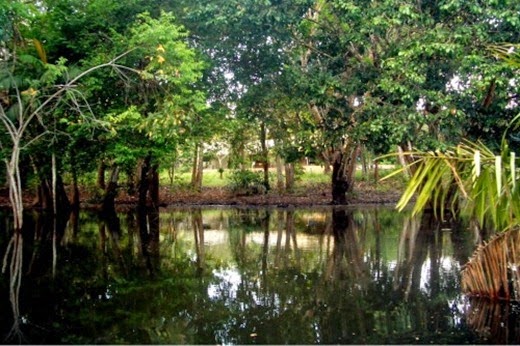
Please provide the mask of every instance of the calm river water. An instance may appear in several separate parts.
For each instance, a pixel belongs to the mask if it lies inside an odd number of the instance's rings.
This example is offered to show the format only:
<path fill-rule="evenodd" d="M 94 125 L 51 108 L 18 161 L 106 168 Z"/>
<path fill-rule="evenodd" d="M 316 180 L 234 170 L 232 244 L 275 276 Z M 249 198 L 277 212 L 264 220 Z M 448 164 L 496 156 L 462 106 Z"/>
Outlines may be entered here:
<path fill-rule="evenodd" d="M 397 213 L 390 207 L 357 209 L 245 209 L 225 208 L 191 209 L 165 209 L 147 214 L 130 212 L 104 217 L 85 211 L 59 223 L 36 212 L 26 216 L 23 234 L 12 234 L 8 213 L 0 214 L 0 222 L 5 226 L 0 235 L 0 252 L 3 268 L 0 290 L 1 323 L 0 334 L 3 343 L 104 344 L 432 344 L 519 343 L 519 314 L 517 306 L 470 299 L 460 294 L 459 271 L 472 252 L 476 242 L 475 235 L 465 229 L 455 229 L 435 223 L 428 217 L 416 218 Z"/>

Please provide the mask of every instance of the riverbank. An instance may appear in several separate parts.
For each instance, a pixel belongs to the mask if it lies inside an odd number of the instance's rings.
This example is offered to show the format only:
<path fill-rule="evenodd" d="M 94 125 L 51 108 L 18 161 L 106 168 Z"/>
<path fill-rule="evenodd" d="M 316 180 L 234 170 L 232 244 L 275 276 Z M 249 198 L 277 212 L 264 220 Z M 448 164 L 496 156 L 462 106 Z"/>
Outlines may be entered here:
<path fill-rule="evenodd" d="M 189 189 L 178 189 L 166 187 L 162 188 L 160 194 L 161 206 L 207 206 L 216 205 L 239 206 L 275 206 L 279 207 L 298 206 L 311 206 L 330 205 L 332 197 L 329 184 L 319 184 L 305 188 L 300 188 L 293 192 L 286 192 L 280 193 L 274 189 L 265 194 L 253 195 L 246 196 L 233 194 L 228 188 L 214 187 L 204 187 L 200 193 Z M 400 199 L 401 191 L 385 187 L 381 187 L 361 182 L 357 182 L 349 203 L 350 205 L 375 204 L 394 204 Z M 136 197 L 123 194 L 119 194 L 115 201 L 116 205 L 123 206 L 133 205 L 137 203 Z M 90 202 L 84 202 L 85 206 L 93 204 Z"/>
<path fill-rule="evenodd" d="M 296 189 L 294 192 L 279 192 L 274 189 L 265 194 L 251 195 L 236 195 L 229 189 L 225 187 L 205 187 L 199 192 L 186 188 L 180 188 L 162 187 L 160 191 L 161 206 L 210 206 L 215 205 L 238 206 L 274 206 L 278 207 L 301 206 L 322 206 L 331 204 L 331 192 L 329 184 L 314 184 L 314 185 Z M 362 182 L 357 182 L 353 193 L 349 201 L 349 205 L 356 205 L 395 204 L 401 196 L 401 190 L 386 184 L 377 184 Z M 120 191 L 115 200 L 116 207 L 126 208 L 137 205 L 137 198 Z M 87 192 L 83 191 L 81 195 L 81 208 L 92 209 L 98 208 L 101 201 Z M 0 207 L 5 208 L 9 207 L 8 189 L 1 189 L 0 194 Z M 30 209 L 34 202 L 35 198 L 33 194 L 27 192 L 24 196 L 24 204 L 26 209 Z"/>

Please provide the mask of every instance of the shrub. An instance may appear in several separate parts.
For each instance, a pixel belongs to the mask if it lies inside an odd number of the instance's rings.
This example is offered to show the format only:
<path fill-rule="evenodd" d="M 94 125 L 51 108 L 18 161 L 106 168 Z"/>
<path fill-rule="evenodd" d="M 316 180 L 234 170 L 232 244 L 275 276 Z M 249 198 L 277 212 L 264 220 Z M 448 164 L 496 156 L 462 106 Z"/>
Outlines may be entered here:
<path fill-rule="evenodd" d="M 232 192 L 237 195 L 253 195 L 262 194 L 266 192 L 262 177 L 259 173 L 247 170 L 236 170 L 231 173 L 229 178 L 230 182 L 229 186 Z"/>

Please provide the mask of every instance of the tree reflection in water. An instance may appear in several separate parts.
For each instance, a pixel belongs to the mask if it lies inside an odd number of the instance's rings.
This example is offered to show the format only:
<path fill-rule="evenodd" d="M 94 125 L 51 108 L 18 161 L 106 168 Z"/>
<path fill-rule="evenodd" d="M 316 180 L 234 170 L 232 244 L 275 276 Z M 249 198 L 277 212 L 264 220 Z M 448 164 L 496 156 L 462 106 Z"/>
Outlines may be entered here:
<path fill-rule="evenodd" d="M 22 280 L 23 254 L 23 238 L 20 231 L 14 231 L 14 232 L 8 244 L 3 261 L 2 272 L 3 273 L 9 272 L 9 299 L 11 306 L 13 319 L 13 323 L 11 328 L 4 341 L 16 341 L 20 344 L 24 340 L 21 328 L 21 319 L 19 299 Z"/>
<path fill-rule="evenodd" d="M 171 210 L 159 213 L 158 209 L 107 215 L 97 218 L 84 214 L 76 215 L 66 232 L 58 228 L 53 242 L 52 225 L 43 219 L 26 223 L 25 244 L 20 238 L 0 239 L 0 246 L 4 250 L 4 275 L 10 275 L 10 286 L 0 286 L 15 316 L 13 331 L 18 331 L 22 320 L 27 342 L 64 343 L 217 343 L 230 344 L 261 343 L 265 344 L 296 343 L 460 343 L 502 340 L 513 342 L 518 334 L 514 311 L 479 305 L 462 299 L 458 285 L 458 270 L 466 254 L 471 253 L 471 239 L 454 235 L 428 215 L 418 218 L 405 218 L 388 210 L 359 210 L 339 208 L 318 211 L 293 209 L 257 209 Z M 30 258 L 22 272 L 22 244 Z M 505 324 L 508 328 L 506 338 L 501 327 Z M 468 329 L 473 326 L 479 337 Z M 21 273 L 26 283 L 21 285 Z"/>
<path fill-rule="evenodd" d="M 492 302 L 485 298 L 470 298 L 467 307 L 466 316 L 468 323 L 477 333 L 483 340 L 489 340 L 496 344 L 520 344 L 520 323 L 519 308 L 517 304 L 511 304 L 507 302 L 500 302 L 502 303 Z"/>

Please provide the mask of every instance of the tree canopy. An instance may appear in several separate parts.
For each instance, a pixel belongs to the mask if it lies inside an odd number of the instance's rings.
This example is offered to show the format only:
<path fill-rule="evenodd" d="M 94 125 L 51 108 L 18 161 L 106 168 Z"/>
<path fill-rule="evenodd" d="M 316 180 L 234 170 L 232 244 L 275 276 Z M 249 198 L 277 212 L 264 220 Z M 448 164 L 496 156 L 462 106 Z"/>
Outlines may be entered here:
<path fill-rule="evenodd" d="M 50 178 L 50 154 L 57 156 L 57 173 L 78 175 L 93 171 L 102 164 L 126 172 L 131 186 L 136 178 L 140 186 L 179 151 L 197 153 L 204 143 L 228 142 L 233 162 L 244 162 L 244 150 L 252 141 L 260 143 L 254 156 L 263 164 L 267 188 L 269 163 L 275 155 L 290 164 L 308 155 L 332 168 L 333 203 L 346 203 L 353 188 L 353 172 L 362 149 L 378 155 L 413 146 L 425 150 L 443 150 L 463 138 L 480 141 L 498 149 L 500 135 L 518 111 L 518 71 L 497 59 L 494 47 L 519 43 L 520 5 L 515 1 L 475 3 L 453 0 L 404 3 L 393 0 L 331 0 L 163 1 L 125 0 L 117 2 L 102 0 L 77 1 L 73 0 L 0 1 L 0 60 L 1 66 L 0 102 L 7 121 L 22 106 L 29 111 L 23 119 L 13 120 L 13 127 L 27 122 L 27 131 L 18 140 L 23 144 L 19 164 L 35 172 L 43 189 Z M 9 161 L 12 148 L 8 144 L 9 126 L 2 128 L 2 157 Z M 45 101 L 64 86 L 68 87 L 58 97 Z M 502 56 L 515 53 L 515 47 L 502 52 Z M 111 69 L 94 68 L 112 62 Z M 137 166 L 151 169 L 136 172 Z M 20 184 L 28 178 L 20 175 Z"/>

